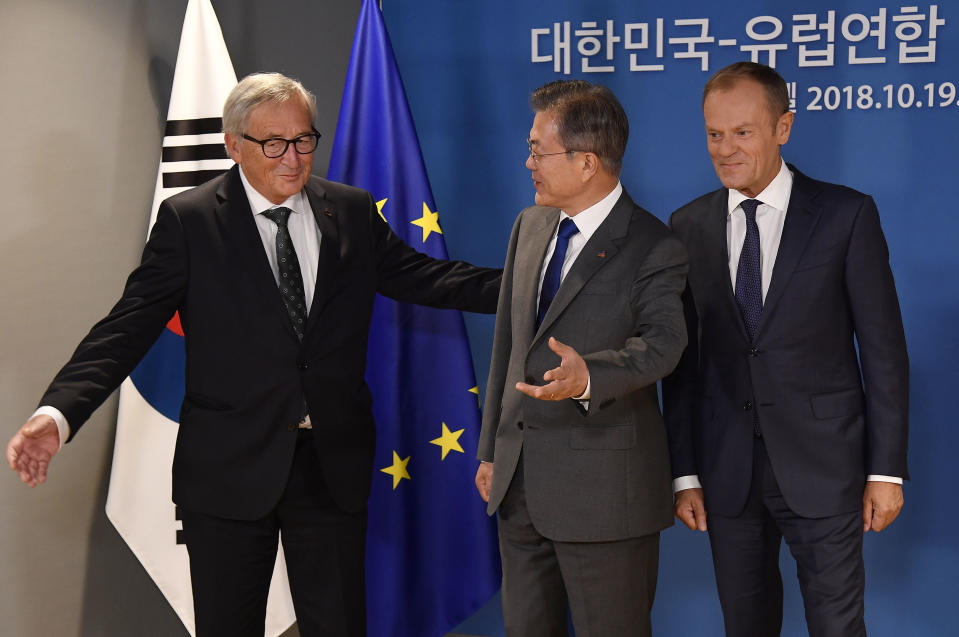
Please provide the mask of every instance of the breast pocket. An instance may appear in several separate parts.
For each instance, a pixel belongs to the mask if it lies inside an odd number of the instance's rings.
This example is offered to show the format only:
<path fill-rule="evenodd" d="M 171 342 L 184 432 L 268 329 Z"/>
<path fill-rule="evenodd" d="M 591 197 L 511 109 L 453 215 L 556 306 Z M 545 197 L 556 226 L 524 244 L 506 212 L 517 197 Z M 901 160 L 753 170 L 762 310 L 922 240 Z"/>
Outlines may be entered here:
<path fill-rule="evenodd" d="M 583 287 L 579 294 L 584 296 L 605 295 L 612 296 L 618 294 L 622 287 L 611 281 L 603 281 L 601 282 L 592 282 Z"/>
<path fill-rule="evenodd" d="M 839 264 L 845 259 L 845 250 L 843 246 L 833 246 L 825 249 L 814 250 L 804 254 L 795 269 L 795 273 L 819 268 L 833 264 Z"/>

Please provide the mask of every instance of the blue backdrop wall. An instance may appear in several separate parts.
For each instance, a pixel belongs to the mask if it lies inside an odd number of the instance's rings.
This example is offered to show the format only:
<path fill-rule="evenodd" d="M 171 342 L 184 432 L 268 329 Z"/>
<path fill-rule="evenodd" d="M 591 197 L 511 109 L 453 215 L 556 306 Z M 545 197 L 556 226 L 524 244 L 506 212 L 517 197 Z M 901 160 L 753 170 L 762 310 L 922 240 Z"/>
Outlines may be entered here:
<path fill-rule="evenodd" d="M 610 86 L 630 115 L 632 130 L 621 179 L 635 200 L 664 219 L 678 206 L 719 185 L 706 151 L 700 103 L 703 84 L 719 68 L 735 61 L 752 59 L 775 66 L 791 86 L 797 119 L 783 156 L 813 178 L 843 183 L 873 195 L 879 207 L 899 291 L 911 361 L 910 481 L 902 516 L 886 531 L 866 537 L 867 621 L 871 636 L 959 635 L 955 603 L 959 566 L 952 460 L 959 450 L 952 394 L 959 386 L 957 324 L 959 320 L 959 222 L 952 192 L 959 173 L 956 145 L 959 121 L 959 4 L 908 5 L 870 0 L 806 0 L 791 3 L 748 0 L 739 3 L 555 0 L 549 3 L 516 0 L 388 0 L 383 9 L 405 84 L 451 257 L 487 264 L 502 263 L 513 218 L 533 197 L 524 144 L 532 119 L 527 100 L 534 87 L 558 78 L 581 77 Z M 653 616 L 657 633 L 664 635 L 721 635 L 721 620 L 706 537 L 677 526 L 663 534 L 659 589 Z M 784 550 L 783 569 L 786 582 L 785 636 L 806 634 L 793 564 Z M 469 316 L 467 320 L 478 379 L 487 377 L 493 318 Z"/>

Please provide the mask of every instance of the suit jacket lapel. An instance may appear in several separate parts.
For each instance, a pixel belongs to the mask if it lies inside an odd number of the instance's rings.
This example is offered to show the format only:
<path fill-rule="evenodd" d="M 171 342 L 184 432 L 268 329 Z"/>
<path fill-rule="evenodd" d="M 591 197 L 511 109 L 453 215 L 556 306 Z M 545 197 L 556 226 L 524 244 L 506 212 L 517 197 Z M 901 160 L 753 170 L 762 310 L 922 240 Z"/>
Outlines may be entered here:
<path fill-rule="evenodd" d="M 558 224 L 560 215 L 558 209 L 544 209 L 541 213 L 533 215 L 528 227 L 523 232 L 517 246 L 514 264 L 513 314 L 512 319 L 516 333 L 528 335 L 531 339 L 535 330 L 535 320 L 537 312 L 539 281 L 547 249 Z"/>
<path fill-rule="evenodd" d="M 722 188 L 715 192 L 708 205 L 704 241 L 706 266 L 703 271 L 711 278 L 711 287 L 724 297 L 723 303 L 727 306 L 727 310 L 735 317 L 734 323 L 738 326 L 741 336 L 748 340 L 745 327 L 729 273 L 729 256 L 727 230 L 728 218 L 728 189 Z M 691 259 L 696 256 L 691 254 Z"/>
<path fill-rule="evenodd" d="M 267 305 L 274 307 L 276 316 L 288 327 L 291 337 L 296 338 L 280 294 L 251 210 L 250 205 L 238 173 L 240 167 L 234 166 L 227 174 L 216 193 L 220 203 L 215 212 L 218 223 L 230 243 L 235 246 L 234 257 L 256 286 L 259 297 L 268 300 Z M 307 196 L 321 234 L 321 241 L 316 284 L 307 324 L 307 333 L 316 320 L 329 295 L 339 257 L 339 233 L 334 204 L 327 199 L 324 189 L 315 180 L 311 180 L 306 187 Z"/>
<path fill-rule="evenodd" d="M 307 334 L 316 323 L 331 292 L 339 259 L 340 247 L 339 240 L 338 211 L 334 203 L 330 200 L 318 180 L 310 179 L 305 190 L 321 235 L 321 239 L 314 292 L 307 324 Z"/>
<path fill-rule="evenodd" d="M 600 225 L 583 248 L 565 277 L 538 330 L 531 345 L 535 345 L 547 332 L 549 328 L 578 294 L 591 277 L 604 265 L 618 253 L 617 241 L 626 235 L 633 210 L 635 206 L 625 190 L 605 220 Z"/>
<path fill-rule="evenodd" d="M 794 173 L 794 179 L 777 256 L 755 338 L 759 338 L 777 303 L 780 299 L 796 267 L 822 212 L 822 206 L 813 203 L 817 192 L 812 182 L 792 166 L 788 166 Z"/>
<path fill-rule="evenodd" d="M 214 212 L 218 224 L 227 242 L 232 246 L 231 253 L 239 268 L 246 272 L 247 277 L 256 286 L 258 298 L 266 300 L 265 306 L 274 308 L 276 316 L 281 319 L 289 327 L 291 336 L 296 337 L 288 317 L 258 230 L 239 173 L 239 167 L 235 165 L 227 174 L 217 190 L 218 205 Z"/>

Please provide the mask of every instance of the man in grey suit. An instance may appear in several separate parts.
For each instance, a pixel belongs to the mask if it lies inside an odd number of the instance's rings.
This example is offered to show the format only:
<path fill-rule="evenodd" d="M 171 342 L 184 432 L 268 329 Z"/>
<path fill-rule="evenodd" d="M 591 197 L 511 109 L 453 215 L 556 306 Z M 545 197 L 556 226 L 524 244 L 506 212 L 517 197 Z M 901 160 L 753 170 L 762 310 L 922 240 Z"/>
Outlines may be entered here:
<path fill-rule="evenodd" d="M 513 227 L 498 304 L 491 368 L 478 455 L 477 487 L 491 514 L 498 511 L 506 635 L 513 637 L 566 635 L 568 606 L 578 637 L 651 635 L 650 616 L 658 570 L 659 531 L 671 525 L 672 496 L 666 435 L 657 400 L 656 382 L 674 368 L 686 343 L 681 296 L 688 264 L 684 249 L 660 221 L 632 202 L 618 181 L 628 133 L 628 119 L 610 89 L 577 80 L 552 82 L 538 89 L 530 99 L 535 116 L 530 133 L 527 163 L 536 189 L 535 206 L 522 210 Z"/>

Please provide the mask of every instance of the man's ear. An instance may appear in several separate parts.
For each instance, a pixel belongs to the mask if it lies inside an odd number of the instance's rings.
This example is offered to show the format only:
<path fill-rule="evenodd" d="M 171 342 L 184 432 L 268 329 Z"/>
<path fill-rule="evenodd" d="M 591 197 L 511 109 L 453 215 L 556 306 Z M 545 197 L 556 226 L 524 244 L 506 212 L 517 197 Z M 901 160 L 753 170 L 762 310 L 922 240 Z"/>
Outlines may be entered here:
<path fill-rule="evenodd" d="M 235 163 L 240 164 L 241 162 L 241 139 L 234 135 L 229 133 L 224 133 L 224 142 L 228 153 Z"/>
<path fill-rule="evenodd" d="M 776 123 L 775 134 L 777 139 L 777 143 L 781 146 L 786 144 L 790 136 L 794 118 L 794 113 L 788 111 L 781 115 Z"/>
<path fill-rule="evenodd" d="M 593 177 L 601 169 L 601 163 L 599 157 L 592 152 L 582 151 L 583 158 L 582 160 L 583 164 L 581 176 L 582 180 L 584 183 Z"/>

